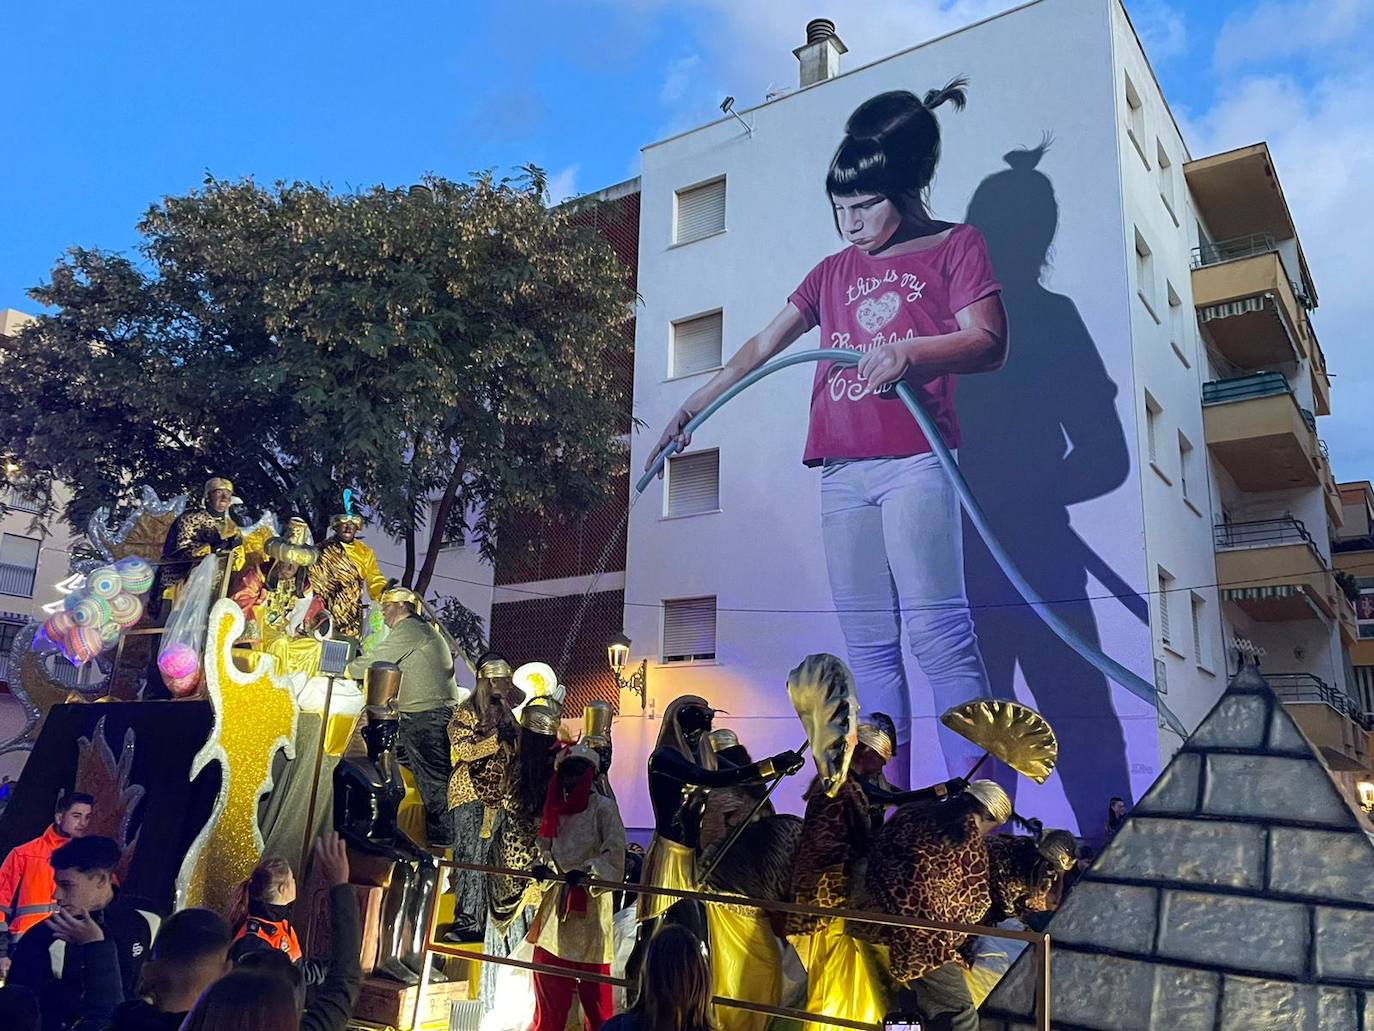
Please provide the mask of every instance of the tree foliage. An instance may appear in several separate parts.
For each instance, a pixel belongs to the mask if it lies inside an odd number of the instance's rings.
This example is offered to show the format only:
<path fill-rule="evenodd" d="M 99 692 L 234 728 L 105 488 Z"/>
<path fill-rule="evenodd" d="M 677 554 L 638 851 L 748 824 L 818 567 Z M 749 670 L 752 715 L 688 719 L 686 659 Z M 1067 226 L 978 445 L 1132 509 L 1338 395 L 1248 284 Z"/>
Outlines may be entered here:
<path fill-rule="evenodd" d="M 99 504 L 128 504 L 143 483 L 167 495 L 197 488 L 209 474 L 229 475 L 250 509 L 302 516 L 320 536 L 348 486 L 385 530 L 408 542 L 405 582 L 426 591 L 442 542 L 463 539 L 494 555 L 495 527 L 511 514 L 587 510 L 623 463 L 623 381 L 606 373 L 607 360 L 630 346 L 625 330 L 635 297 L 609 246 L 570 211 L 544 205 L 542 172 L 529 168 L 515 180 L 479 175 L 466 183 L 428 177 L 422 186 L 338 194 L 322 186 L 206 179 L 201 190 L 154 205 L 142 219 L 137 257 L 80 248 L 69 250 L 32 297 L 54 310 L 9 342 L 0 368 L 11 403 L 0 407 L 0 452 L 20 457 L 29 484 L 65 482 L 73 493 L 62 514 L 79 527 Z"/>

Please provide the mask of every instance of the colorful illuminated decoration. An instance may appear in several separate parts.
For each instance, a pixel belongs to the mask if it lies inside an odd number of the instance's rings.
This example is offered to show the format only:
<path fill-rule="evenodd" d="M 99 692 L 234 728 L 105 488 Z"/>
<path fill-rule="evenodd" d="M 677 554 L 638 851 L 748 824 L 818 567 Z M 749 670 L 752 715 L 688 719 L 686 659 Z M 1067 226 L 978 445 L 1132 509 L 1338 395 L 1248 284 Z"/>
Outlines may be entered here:
<path fill-rule="evenodd" d="M 247 877 L 261 856 L 264 844 L 257 820 L 259 800 L 273 788 L 272 759 L 283 748 L 292 759 L 299 708 L 288 682 L 274 675 L 272 659 L 256 655 L 252 672 L 243 672 L 234 665 L 232 646 L 244 629 L 243 611 L 230 599 L 220 599 L 211 610 L 205 660 L 205 681 L 213 715 L 209 739 L 193 761 L 188 776 L 193 780 L 212 763 L 219 765 L 221 782 L 209 819 L 193 843 L 177 876 L 176 906 L 205 906 L 222 912 L 234 886 Z"/>

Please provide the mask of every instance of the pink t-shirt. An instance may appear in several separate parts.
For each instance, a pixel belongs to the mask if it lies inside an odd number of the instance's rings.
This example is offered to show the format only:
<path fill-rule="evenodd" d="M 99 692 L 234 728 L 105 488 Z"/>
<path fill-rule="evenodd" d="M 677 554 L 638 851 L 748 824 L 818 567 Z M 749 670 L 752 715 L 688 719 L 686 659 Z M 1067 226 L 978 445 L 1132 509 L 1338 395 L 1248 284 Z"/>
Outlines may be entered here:
<path fill-rule="evenodd" d="M 971 225 L 956 225 L 942 243 L 923 251 L 876 257 L 852 246 L 819 262 L 788 300 L 801 312 L 808 328 L 820 325 L 822 347 L 869 351 L 885 343 L 957 332 L 956 313 L 976 301 L 1000 291 L 981 233 Z M 813 466 L 827 459 L 860 459 L 906 457 L 931 451 L 928 442 L 890 384 L 865 397 L 856 367 L 818 362 L 813 387 L 804 463 Z M 959 430 L 954 404 L 955 374 L 944 374 L 920 383 L 909 372 L 907 381 L 935 422 L 949 448 L 958 448 Z"/>

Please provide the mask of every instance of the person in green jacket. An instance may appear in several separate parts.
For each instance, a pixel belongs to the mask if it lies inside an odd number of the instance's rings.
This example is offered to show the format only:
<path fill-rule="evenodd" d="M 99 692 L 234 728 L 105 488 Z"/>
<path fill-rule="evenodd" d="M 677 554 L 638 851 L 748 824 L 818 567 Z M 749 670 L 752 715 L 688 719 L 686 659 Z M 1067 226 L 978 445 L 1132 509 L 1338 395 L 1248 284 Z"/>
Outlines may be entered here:
<path fill-rule="evenodd" d="M 348 665 L 347 676 L 361 680 L 366 669 L 375 662 L 395 663 L 402 670 L 402 684 L 396 703 L 399 714 L 398 736 L 406 754 L 403 761 L 412 772 L 425 810 L 428 844 L 435 848 L 449 848 L 454 843 L 454 823 L 448 805 L 448 783 L 453 769 L 447 728 L 460 696 L 454 673 L 454 655 L 442 631 L 424 616 L 423 602 L 412 590 L 396 586 L 383 591 L 380 601 L 383 619 L 390 631 L 381 642 Z"/>

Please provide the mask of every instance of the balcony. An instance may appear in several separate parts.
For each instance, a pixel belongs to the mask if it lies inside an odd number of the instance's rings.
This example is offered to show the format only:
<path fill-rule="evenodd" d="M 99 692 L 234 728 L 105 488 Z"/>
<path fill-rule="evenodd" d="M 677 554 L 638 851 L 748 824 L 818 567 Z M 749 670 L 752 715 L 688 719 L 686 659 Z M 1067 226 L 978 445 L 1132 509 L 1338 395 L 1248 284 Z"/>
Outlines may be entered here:
<path fill-rule="evenodd" d="M 1209 450 L 1244 492 L 1262 492 L 1316 486 L 1320 483 L 1317 464 L 1319 453 L 1313 416 L 1298 406 L 1287 381 L 1281 373 L 1272 372 L 1206 383 L 1203 387 L 1204 434 Z"/>
<path fill-rule="evenodd" d="M 1305 733 L 1317 746 L 1332 769 L 1348 771 L 1364 769 L 1369 759 L 1369 732 L 1374 725 L 1348 694 L 1329 685 L 1314 675 L 1303 673 L 1277 673 L 1265 675 L 1271 687 Z"/>
<path fill-rule="evenodd" d="M 7 485 L 0 489 L 0 503 L 8 512 L 19 513 L 36 514 L 40 509 L 39 503 L 26 497 L 13 485 Z"/>
<path fill-rule="evenodd" d="M 1343 644 L 1346 649 L 1353 649 L 1359 645 L 1361 634 L 1361 629 L 1354 603 L 1337 584 L 1336 600 L 1337 618 Z"/>
<path fill-rule="evenodd" d="M 1198 316 L 1218 350 L 1231 362 L 1242 369 L 1259 369 L 1307 358 L 1303 332 L 1307 315 L 1285 270 L 1273 237 L 1266 234 L 1254 234 L 1203 245 L 1193 250 L 1192 288 Z"/>
<path fill-rule="evenodd" d="M 0 563 L 0 595 L 6 595 L 29 598 L 33 597 L 33 592 L 37 570 L 32 567 L 4 563 Z"/>
<path fill-rule="evenodd" d="M 1337 619 L 1338 591 L 1333 575 L 1302 522 L 1288 517 L 1277 519 L 1217 524 L 1214 528 L 1217 574 L 1222 597 L 1258 622 L 1280 622 Z"/>
<path fill-rule="evenodd" d="M 1309 322 L 1307 344 L 1310 357 L 1309 370 L 1314 401 L 1313 405 L 1316 416 L 1325 416 L 1330 414 L 1330 382 L 1324 354 Z"/>
<path fill-rule="evenodd" d="M 1318 439 L 1317 470 L 1323 493 L 1323 498 L 1328 516 L 1333 526 L 1338 529 L 1343 526 L 1344 514 L 1339 488 L 1330 464 L 1329 451 L 1324 440 Z"/>

